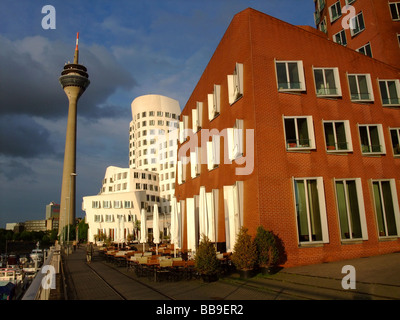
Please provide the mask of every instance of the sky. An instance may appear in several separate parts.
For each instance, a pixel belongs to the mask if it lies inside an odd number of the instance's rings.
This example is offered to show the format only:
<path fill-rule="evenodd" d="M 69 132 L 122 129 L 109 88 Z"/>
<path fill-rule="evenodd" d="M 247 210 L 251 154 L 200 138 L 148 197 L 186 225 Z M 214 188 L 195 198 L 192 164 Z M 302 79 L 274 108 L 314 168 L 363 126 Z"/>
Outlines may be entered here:
<path fill-rule="evenodd" d="M 76 203 L 77 217 L 85 217 L 81 207 L 83 197 L 98 194 L 107 166 L 115 166 L 127 168 L 129 164 L 129 124 L 132 119 L 131 102 L 137 97 L 148 94 L 160 94 L 178 100 L 182 110 L 235 14 L 250 7 L 292 24 L 313 26 L 314 1 L 308 0 L 108 0 L 63 1 L 0 0 L 0 228 L 5 228 L 6 223 L 45 219 L 45 207 L 51 202 L 60 203 L 61 186 L 68 104 L 68 100 L 59 83 L 58 79 L 65 63 L 73 61 L 76 33 L 80 32 L 79 47 L 79 62 L 87 67 L 91 84 L 78 102 Z M 54 20 L 48 20 L 50 12 L 42 9 L 49 4 L 55 9 Z M 42 28 L 42 20 L 45 24 L 55 21 L 54 28 Z"/>

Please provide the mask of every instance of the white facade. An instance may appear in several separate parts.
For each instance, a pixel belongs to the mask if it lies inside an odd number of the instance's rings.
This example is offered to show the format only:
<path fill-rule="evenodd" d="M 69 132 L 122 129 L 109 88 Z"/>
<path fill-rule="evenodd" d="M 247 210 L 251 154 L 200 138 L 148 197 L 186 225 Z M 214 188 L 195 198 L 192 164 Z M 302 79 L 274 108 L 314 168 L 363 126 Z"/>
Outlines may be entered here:
<path fill-rule="evenodd" d="M 83 197 L 82 210 L 86 212 L 86 221 L 89 225 L 88 237 L 88 241 L 95 242 L 95 235 L 103 234 L 108 238 L 115 242 L 126 242 L 129 235 L 137 236 L 136 229 L 136 221 L 140 219 L 140 212 L 143 207 L 147 212 L 147 227 L 152 229 L 152 213 L 155 205 L 160 206 L 160 197 L 158 173 L 130 168 L 120 168 L 112 166 L 107 168 L 102 184 L 101 192 L 97 195 Z M 166 221 L 160 216 L 161 225 L 160 228 L 161 232 L 166 226 Z"/>
<path fill-rule="evenodd" d="M 131 103 L 132 119 L 130 127 L 129 167 L 159 173 L 160 185 L 160 203 L 161 213 L 170 213 L 170 202 L 175 190 L 175 182 L 177 151 L 179 118 L 181 112 L 179 102 L 173 99 L 159 95 L 145 95 L 137 98 Z"/>

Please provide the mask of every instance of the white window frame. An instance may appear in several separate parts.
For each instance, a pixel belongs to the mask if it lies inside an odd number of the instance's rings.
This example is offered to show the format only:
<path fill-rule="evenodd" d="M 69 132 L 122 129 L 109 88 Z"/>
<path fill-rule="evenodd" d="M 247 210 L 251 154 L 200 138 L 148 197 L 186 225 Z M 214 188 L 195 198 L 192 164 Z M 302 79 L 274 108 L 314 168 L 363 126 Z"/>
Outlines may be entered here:
<path fill-rule="evenodd" d="M 337 2 L 330 6 L 329 9 L 330 20 L 331 22 L 332 23 L 338 19 L 342 16 L 342 10 L 340 1 L 337 1 Z M 332 9 L 334 6 L 337 12 L 337 16 L 335 17 L 334 18 L 333 13 Z"/>
<path fill-rule="evenodd" d="M 358 130 L 360 142 L 361 153 L 364 155 L 375 155 L 386 154 L 386 149 L 384 136 L 383 131 L 382 124 L 358 124 Z M 380 151 L 367 151 L 369 150 L 371 150 L 373 146 L 371 144 L 371 138 L 369 128 L 374 126 L 378 127 L 377 128 L 379 141 L 381 150 Z M 361 127 L 365 127 L 367 128 L 368 140 L 368 145 L 364 146 L 369 148 L 366 152 L 364 147 L 363 148 L 360 129 Z"/>
<path fill-rule="evenodd" d="M 301 181 L 301 180 L 305 182 L 311 180 L 316 180 L 317 186 L 318 197 L 318 201 L 320 216 L 322 236 L 322 240 L 315 240 L 311 239 L 304 241 L 300 241 L 299 228 L 298 222 L 296 223 L 296 227 L 298 235 L 297 238 L 300 245 L 309 244 L 314 244 L 329 243 L 329 236 L 328 227 L 326 206 L 323 179 L 322 177 L 307 177 L 301 178 L 293 177 L 292 182 L 294 202 L 295 206 L 297 204 L 296 199 L 296 190 L 295 181 Z M 311 234 L 311 227 L 310 210 L 308 192 L 307 188 L 305 186 L 305 197 L 306 203 L 307 217 L 308 233 Z M 297 222 L 297 208 L 295 208 L 295 216 Z"/>
<path fill-rule="evenodd" d="M 351 135 L 351 131 L 350 127 L 349 120 L 330 120 L 332 121 L 327 120 L 323 120 L 324 139 L 326 145 L 326 149 L 328 153 L 341 153 L 352 152 L 353 150 L 352 140 Z M 345 132 L 347 149 L 338 149 L 337 146 L 338 144 L 335 123 L 344 123 Z M 331 149 L 326 143 L 326 139 L 325 124 L 327 123 L 331 123 L 332 125 L 334 135 L 335 145 L 335 149 Z"/>
<path fill-rule="evenodd" d="M 284 134 L 286 149 L 289 151 L 293 151 L 312 150 L 316 148 L 315 140 L 314 131 L 313 119 L 312 116 L 283 116 L 283 120 Z M 286 135 L 285 120 L 288 119 L 297 119 L 299 118 L 305 118 L 307 122 L 307 127 L 309 142 L 309 146 L 305 146 L 297 142 L 301 140 L 299 138 L 299 134 L 297 125 L 297 121 L 295 121 L 296 143 L 295 141 L 296 146 L 292 145 L 288 141 Z"/>
<path fill-rule="evenodd" d="M 242 156 L 243 156 L 244 144 L 244 137 L 243 120 L 239 119 L 235 119 L 235 124 L 233 128 L 228 128 L 227 130 L 228 146 L 228 152 L 229 160 L 233 161 L 234 160 Z"/>
<path fill-rule="evenodd" d="M 303 63 L 301 60 L 297 61 L 276 60 L 274 61 L 275 65 L 275 69 L 277 85 L 277 88 L 279 92 L 299 92 L 304 91 L 306 90 L 306 86 L 304 74 L 304 70 Z M 289 84 L 288 88 L 284 88 L 279 86 L 277 66 L 278 63 L 284 63 L 286 68 L 286 75 L 287 79 L 289 74 L 288 69 L 288 64 L 291 63 L 296 63 L 297 65 L 297 70 L 299 78 L 299 88 L 290 88 L 290 84 L 292 84 L 292 81 L 291 83 L 289 78 L 288 80 L 290 81 L 286 84 Z"/>
<path fill-rule="evenodd" d="M 372 196 L 374 205 L 375 217 L 376 221 L 376 225 L 379 239 L 391 238 L 396 237 L 400 237 L 400 214 L 399 203 L 397 193 L 396 183 L 395 179 L 371 179 Z M 379 229 L 378 217 L 377 215 L 378 213 L 376 209 L 376 204 L 377 198 L 376 200 L 375 194 L 373 190 L 373 183 L 378 182 L 380 186 L 380 191 L 381 199 L 383 199 L 382 194 L 382 182 L 390 182 L 391 195 L 393 203 L 394 215 L 396 225 L 396 229 L 397 235 L 387 235 L 387 218 L 384 205 L 382 206 L 383 210 L 383 216 L 384 222 L 386 229 L 386 235 L 381 235 Z"/>
<path fill-rule="evenodd" d="M 400 21 L 400 2 L 388 2 L 389 7 L 390 15 L 393 21 Z M 397 16 L 397 18 L 394 18 L 392 12 L 392 5 L 394 5 L 396 10 Z"/>
<path fill-rule="evenodd" d="M 201 102 L 196 102 L 196 108 L 194 109 L 192 109 L 192 127 L 193 133 L 195 133 L 199 131 L 202 127 L 203 103 Z"/>
<path fill-rule="evenodd" d="M 380 91 L 381 101 L 383 106 L 389 106 L 389 107 L 393 106 L 395 107 L 400 106 L 400 83 L 399 79 L 378 79 L 378 84 Z M 388 86 L 387 82 L 391 81 L 395 82 L 396 91 L 397 97 L 397 101 L 394 103 L 385 103 L 382 96 L 382 92 L 380 84 L 381 82 L 385 82 L 385 87 L 388 94 L 389 94 Z"/>
<path fill-rule="evenodd" d="M 333 40 L 334 42 L 339 44 L 343 46 L 347 46 L 347 37 L 345 31 L 345 29 L 342 29 L 342 30 L 333 35 Z M 340 40 L 341 38 L 340 42 L 338 42 L 336 36 L 339 35 L 340 35 Z M 343 43 L 343 38 L 345 41 L 345 43 Z"/>
<path fill-rule="evenodd" d="M 345 242 L 357 240 L 368 240 L 368 235 L 366 219 L 365 210 L 364 200 L 362 187 L 361 178 L 357 178 L 353 179 L 334 179 L 335 193 L 337 207 L 337 211 L 341 238 L 341 241 Z M 359 212 L 359 216 L 361 229 L 361 238 L 353 238 L 352 232 L 349 234 L 349 238 L 342 239 L 342 230 L 341 232 L 342 227 L 340 221 L 339 203 L 336 185 L 337 182 L 342 182 L 344 183 L 346 202 L 346 214 L 348 221 L 349 228 L 351 231 L 352 225 L 350 216 L 350 212 L 349 197 L 347 183 L 349 181 L 355 181 L 356 186 L 357 200 Z"/>
<path fill-rule="evenodd" d="M 390 127 L 389 129 L 389 133 L 391 141 L 392 150 L 394 158 L 395 157 L 400 157 L 400 145 L 399 145 L 398 144 L 395 150 L 395 148 L 392 137 L 392 131 L 395 131 L 396 137 L 397 135 L 398 143 L 400 144 L 400 131 L 400 127 Z"/>
<path fill-rule="evenodd" d="M 194 152 L 190 152 L 190 157 L 191 175 L 192 179 L 193 179 L 200 175 L 201 171 L 201 148 L 199 147 L 195 147 L 195 151 Z"/>
<path fill-rule="evenodd" d="M 317 2 L 317 7 L 319 11 L 322 11 L 325 7 L 325 0 L 316 0 Z"/>
<path fill-rule="evenodd" d="M 218 135 L 213 135 L 212 137 L 212 141 L 207 141 L 207 167 L 210 172 L 212 170 L 219 166 L 220 162 L 220 136 Z"/>
<path fill-rule="evenodd" d="M 371 78 L 370 74 L 347 74 L 347 76 L 349 87 L 349 92 L 351 100 L 355 102 L 373 102 L 374 100 L 374 95 L 373 91 Z M 367 99 L 363 99 L 361 95 L 366 93 L 360 93 L 359 77 L 362 77 L 360 76 L 365 76 L 368 90 L 368 94 L 369 98 Z M 358 98 L 353 98 L 350 86 L 350 78 L 348 77 L 355 77 L 356 79 L 357 90 Z"/>
<path fill-rule="evenodd" d="M 187 134 L 186 130 L 188 129 L 188 117 L 187 115 L 183 115 L 182 117 L 182 121 L 179 121 L 179 141 L 181 144 L 185 142 L 187 139 Z"/>
<path fill-rule="evenodd" d="M 227 76 L 228 88 L 228 92 L 229 102 L 231 105 L 243 96 L 244 91 L 243 88 L 243 64 L 239 63 L 236 63 L 235 68 L 233 75 L 229 75 Z"/>
<path fill-rule="evenodd" d="M 350 21 L 350 29 L 351 36 L 353 37 L 365 30 L 365 21 L 362 10 L 360 13 L 359 13 L 353 18 Z M 360 25 L 360 17 L 361 15 L 364 27 L 361 30 Z M 358 27 L 358 28 L 355 27 L 359 26 Z M 355 28 L 352 28 L 353 27 Z"/>
<path fill-rule="evenodd" d="M 212 94 L 208 94 L 208 117 L 209 121 L 213 120 L 214 118 L 220 114 L 221 102 L 221 86 L 219 85 L 214 85 L 214 89 Z"/>
<path fill-rule="evenodd" d="M 331 68 L 327 67 L 321 68 L 317 67 L 313 67 L 313 72 L 315 88 L 317 97 L 341 97 L 342 95 L 339 71 L 337 67 L 333 67 Z M 332 70 L 333 72 L 336 89 L 335 87 L 336 93 L 326 92 L 326 90 L 330 90 L 332 88 L 327 88 L 326 76 L 325 71 L 328 70 Z M 324 87 L 322 88 L 318 88 L 317 85 L 316 81 L 315 72 L 319 70 L 322 70 L 323 79 L 324 83 Z"/>
<path fill-rule="evenodd" d="M 373 57 L 371 44 L 368 41 L 368 43 L 361 47 L 355 50 L 358 52 L 364 55 L 369 57 Z M 368 51 L 367 48 L 369 48 L 370 54 L 370 56 L 367 51 Z"/>

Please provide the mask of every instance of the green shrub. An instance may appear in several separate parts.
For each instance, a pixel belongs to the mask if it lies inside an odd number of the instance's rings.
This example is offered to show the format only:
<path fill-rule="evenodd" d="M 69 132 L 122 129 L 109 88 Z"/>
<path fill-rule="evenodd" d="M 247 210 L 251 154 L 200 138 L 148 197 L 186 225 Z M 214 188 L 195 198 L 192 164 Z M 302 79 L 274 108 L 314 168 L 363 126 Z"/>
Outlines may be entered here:
<path fill-rule="evenodd" d="M 235 265 L 237 269 L 245 270 L 249 270 L 253 269 L 257 261 L 257 251 L 255 243 L 252 241 L 251 236 L 247 233 L 248 229 L 242 226 L 237 237 L 232 256 L 232 261 L 234 265 Z"/>

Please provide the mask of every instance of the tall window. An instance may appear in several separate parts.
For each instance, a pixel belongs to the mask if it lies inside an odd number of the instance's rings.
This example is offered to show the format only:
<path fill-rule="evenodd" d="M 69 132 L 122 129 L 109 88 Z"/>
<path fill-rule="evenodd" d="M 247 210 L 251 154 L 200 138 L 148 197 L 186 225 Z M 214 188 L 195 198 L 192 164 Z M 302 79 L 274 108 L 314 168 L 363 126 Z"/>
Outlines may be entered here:
<path fill-rule="evenodd" d="M 343 28 L 341 31 L 333 35 L 333 41 L 344 46 L 348 45 L 347 44 L 347 41 L 345 31 Z"/>
<path fill-rule="evenodd" d="M 329 7 L 329 11 L 330 15 L 331 23 L 338 19 L 342 14 L 340 1 L 337 1 L 336 3 Z"/>
<path fill-rule="evenodd" d="M 208 94 L 208 118 L 210 121 L 214 119 L 220 112 L 220 104 L 221 90 L 221 86 L 219 85 L 214 85 L 214 91 L 212 94 Z"/>
<path fill-rule="evenodd" d="M 279 91 L 305 91 L 305 84 L 303 66 L 302 61 L 285 61 L 287 62 L 280 61 L 276 61 L 276 67 L 278 87 Z"/>
<path fill-rule="evenodd" d="M 399 206 L 396 193 L 395 182 L 394 180 L 379 180 L 377 181 L 372 181 L 373 188 L 374 202 L 376 215 L 377 219 L 379 236 L 381 237 L 394 236 L 399 236 Z"/>
<path fill-rule="evenodd" d="M 296 213 L 298 232 L 299 242 L 307 243 L 308 242 L 329 242 L 326 214 L 325 203 L 322 178 L 307 178 L 305 179 L 294 179 L 294 186 L 296 209 Z"/>
<path fill-rule="evenodd" d="M 352 36 L 354 36 L 358 34 L 364 30 L 365 29 L 365 25 L 363 15 L 363 13 L 361 12 L 358 14 L 352 19 L 351 20 L 350 27 L 351 25 L 350 31 Z"/>
<path fill-rule="evenodd" d="M 227 76 L 228 86 L 228 91 L 229 103 L 232 104 L 237 100 L 243 95 L 243 64 L 237 63 L 236 64 L 235 69 L 233 75 L 229 75 Z"/>
<path fill-rule="evenodd" d="M 326 147 L 328 152 L 339 151 L 344 152 L 348 151 L 352 151 L 352 147 L 351 136 L 350 132 L 349 121 L 324 121 L 324 128 Z"/>
<path fill-rule="evenodd" d="M 312 116 L 306 117 L 284 117 L 285 135 L 286 142 L 286 146 L 288 150 L 304 149 L 310 149 L 315 148 L 314 134 L 312 120 Z"/>
<path fill-rule="evenodd" d="M 350 179 L 348 180 L 335 180 L 335 184 L 338 210 L 340 224 L 341 238 L 343 240 L 350 239 L 367 239 L 367 234 L 364 207 L 361 186 L 361 179 Z"/>
<path fill-rule="evenodd" d="M 390 130 L 391 140 L 393 151 L 394 156 L 400 156 L 400 128 L 391 128 Z"/>
<path fill-rule="evenodd" d="M 370 75 L 368 74 L 349 74 L 348 77 L 351 99 L 353 101 L 373 101 L 374 99 L 371 81 Z"/>
<path fill-rule="evenodd" d="M 393 3 L 389 3 L 390 10 L 392 19 L 396 21 L 400 20 L 400 2 L 395 2 Z"/>
<path fill-rule="evenodd" d="M 340 96 L 341 94 L 339 75 L 337 68 L 315 68 L 314 71 L 315 84 L 316 88 L 316 92 L 317 96 Z"/>
<path fill-rule="evenodd" d="M 379 80 L 379 84 L 381 95 L 382 100 L 382 104 L 386 106 L 399 106 L 400 104 L 400 87 L 399 80 Z"/>
<path fill-rule="evenodd" d="M 385 153 L 384 139 L 383 134 L 382 125 L 378 124 L 372 125 L 359 125 L 359 130 L 361 146 L 361 150 L 363 154 L 381 154 Z"/>

